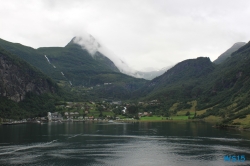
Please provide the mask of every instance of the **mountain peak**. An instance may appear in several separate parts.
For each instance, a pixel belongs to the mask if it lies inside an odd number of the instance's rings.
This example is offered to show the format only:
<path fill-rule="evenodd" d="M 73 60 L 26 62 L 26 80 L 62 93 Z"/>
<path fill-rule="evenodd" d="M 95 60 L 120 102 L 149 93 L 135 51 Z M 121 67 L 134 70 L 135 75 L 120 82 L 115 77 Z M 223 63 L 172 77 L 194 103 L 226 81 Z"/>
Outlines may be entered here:
<path fill-rule="evenodd" d="M 214 61 L 215 64 L 219 64 L 226 60 L 227 58 L 231 56 L 232 53 L 236 51 L 240 48 L 244 46 L 246 43 L 244 42 L 238 42 L 236 43 L 222 54 Z"/>
<path fill-rule="evenodd" d="M 94 58 L 99 55 L 100 55 L 99 53 L 112 61 L 119 70 L 119 71 L 123 73 L 131 76 L 138 77 L 136 74 L 136 71 L 128 66 L 127 64 L 111 51 L 99 43 L 92 35 L 86 33 L 80 36 L 76 36 L 69 42 L 67 46 L 70 45 L 77 45 L 81 47 L 81 48 L 85 50 Z"/>
<path fill-rule="evenodd" d="M 152 80 L 151 82 L 157 83 L 157 82 L 161 84 L 172 83 L 179 81 L 183 81 L 190 79 L 190 78 L 195 79 L 206 75 L 212 71 L 213 71 L 214 67 L 213 67 L 212 63 L 208 57 L 199 57 L 195 59 L 188 59 L 178 63 L 162 75 Z"/>
<path fill-rule="evenodd" d="M 235 43 L 232 47 L 236 47 L 237 46 L 241 47 L 245 45 L 247 43 L 243 42 L 239 42 Z"/>
<path fill-rule="evenodd" d="M 94 56 L 95 54 L 101 46 L 93 36 L 89 34 L 87 34 L 80 36 L 76 36 L 70 41 L 68 45 L 75 44 L 79 45 L 83 49 L 87 51 L 88 51 L 91 56 Z"/>

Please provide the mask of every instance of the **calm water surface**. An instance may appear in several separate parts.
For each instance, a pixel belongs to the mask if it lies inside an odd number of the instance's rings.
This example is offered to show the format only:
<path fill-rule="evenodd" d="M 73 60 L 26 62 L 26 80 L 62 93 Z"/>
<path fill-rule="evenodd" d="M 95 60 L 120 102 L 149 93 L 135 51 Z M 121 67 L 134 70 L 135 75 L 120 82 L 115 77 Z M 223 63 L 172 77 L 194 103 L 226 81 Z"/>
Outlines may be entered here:
<path fill-rule="evenodd" d="M 114 123 L 73 122 L 69 123 L 30 124 L 6 126 L 0 126 L 0 165 L 63 165 L 116 165 L 127 166 L 138 165 L 145 166 L 149 165 L 170 166 L 198 166 L 213 165 L 217 166 L 224 165 L 250 165 L 250 132 L 237 131 L 231 130 L 221 130 L 212 128 L 212 124 L 201 122 L 156 122 L 134 123 Z M 224 155 L 245 155 L 246 161 L 242 163 L 229 163 L 224 161 Z"/>

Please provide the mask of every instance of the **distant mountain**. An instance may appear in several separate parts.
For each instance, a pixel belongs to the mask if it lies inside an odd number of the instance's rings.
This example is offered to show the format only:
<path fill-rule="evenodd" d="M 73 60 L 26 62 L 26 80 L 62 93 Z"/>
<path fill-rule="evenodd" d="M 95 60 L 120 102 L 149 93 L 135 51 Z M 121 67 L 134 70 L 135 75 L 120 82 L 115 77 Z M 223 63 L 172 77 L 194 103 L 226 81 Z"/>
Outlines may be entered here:
<path fill-rule="evenodd" d="M 139 78 L 143 78 L 147 80 L 151 80 L 161 75 L 166 72 L 169 68 L 172 68 L 170 67 L 165 67 L 165 68 L 158 70 L 145 72 L 139 71 L 135 72 L 135 75 Z"/>
<path fill-rule="evenodd" d="M 244 42 L 238 42 L 236 43 L 222 54 L 214 61 L 213 62 L 213 63 L 218 64 L 222 63 L 223 62 L 229 57 L 230 57 L 232 53 L 236 51 L 247 43 Z"/>

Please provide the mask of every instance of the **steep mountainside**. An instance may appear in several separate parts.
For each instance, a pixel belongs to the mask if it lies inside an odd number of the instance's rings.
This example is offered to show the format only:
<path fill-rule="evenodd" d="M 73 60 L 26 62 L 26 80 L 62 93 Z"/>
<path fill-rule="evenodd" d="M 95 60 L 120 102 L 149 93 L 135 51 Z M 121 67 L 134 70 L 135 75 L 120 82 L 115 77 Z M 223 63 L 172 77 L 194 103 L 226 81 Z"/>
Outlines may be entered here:
<path fill-rule="evenodd" d="M 238 42 L 236 43 L 232 46 L 232 47 L 227 50 L 217 58 L 214 62 L 215 64 L 219 64 L 223 62 L 229 57 L 230 57 L 232 53 L 236 51 L 247 43 L 243 42 Z"/>
<path fill-rule="evenodd" d="M 102 53 L 97 52 L 93 58 L 87 51 L 83 49 L 78 45 L 71 42 L 65 47 L 40 48 L 36 51 L 47 56 L 48 62 L 56 69 L 60 71 L 62 75 L 74 85 L 78 85 L 91 86 L 98 84 L 102 84 L 106 82 L 110 82 L 108 77 L 103 79 L 98 76 L 112 73 L 114 75 L 121 74 L 117 68 L 112 61 L 111 61 L 106 57 L 101 54 Z"/>
<path fill-rule="evenodd" d="M 47 60 L 44 55 L 37 52 L 37 50 L 27 46 L 17 43 L 13 43 L 0 39 L 0 46 L 9 52 L 16 55 L 30 64 L 40 70 L 47 75 L 56 80 L 65 80 L 65 79 L 58 70 L 54 69 L 53 66 L 48 63 Z"/>
<path fill-rule="evenodd" d="M 250 106 L 249 102 L 250 98 L 250 41 L 231 55 L 225 62 L 220 65 L 213 65 L 208 58 L 199 58 L 191 60 L 187 60 L 179 63 L 161 76 L 158 77 L 149 82 L 141 89 L 134 94 L 135 98 L 140 98 L 140 100 L 151 100 L 156 99 L 162 103 L 165 103 L 165 111 L 168 112 L 173 106 L 173 104 L 187 104 L 187 102 L 195 101 L 197 103 L 195 106 L 197 115 L 196 118 L 201 118 L 215 116 L 221 119 L 224 124 L 238 124 L 243 123 L 246 125 L 250 126 L 249 120 L 250 116 Z"/>
<path fill-rule="evenodd" d="M 210 75 L 208 79 L 202 83 L 206 86 L 202 95 L 198 100 L 197 110 L 206 110 L 206 112 L 199 117 L 205 117 L 210 115 L 214 115 L 222 117 L 224 123 L 229 123 L 233 124 L 242 119 L 247 122 L 247 118 L 250 117 L 250 106 L 249 102 L 250 98 L 250 69 L 249 65 L 250 61 L 250 42 L 232 54 L 230 58 L 222 64 L 218 66 L 214 72 Z"/>
<path fill-rule="evenodd" d="M 49 77 L 45 75 L 40 71 L 36 69 L 29 64 L 18 57 L 8 52 L 0 47 L 0 118 L 11 119 L 21 119 L 30 117 L 41 116 L 45 116 L 49 112 L 55 111 L 55 107 L 56 97 L 60 90 L 56 83 L 52 81 Z"/>
<path fill-rule="evenodd" d="M 80 91 L 86 87 L 96 92 L 94 96 L 111 97 L 125 98 L 129 94 L 143 85 L 147 81 L 143 79 L 138 79 L 121 73 L 114 63 L 108 58 L 98 51 L 93 54 L 82 46 L 74 42 L 74 38 L 64 47 L 52 47 L 35 49 L 18 44 L 12 43 L 2 40 L 0 40 L 0 45 L 6 49 L 10 52 L 15 54 L 55 80 L 61 85 L 66 86 L 71 86 L 80 88 Z M 110 86 L 103 86 L 108 85 Z"/>
<path fill-rule="evenodd" d="M 36 69 L 30 66 L 29 64 L 9 53 L 0 47 L 0 77 L 1 81 L 0 88 L 0 95 L 8 98 L 14 101 L 18 102 L 24 99 L 27 92 L 33 92 L 37 94 L 41 94 L 46 92 L 50 92 L 53 93 L 56 91 L 57 87 L 52 81 L 51 79 L 44 75 Z"/>
<path fill-rule="evenodd" d="M 89 54 L 89 52 L 77 44 L 71 42 L 63 48 L 39 48 L 38 51 L 46 56 L 51 64 L 57 69 L 61 71 L 63 76 L 74 86 L 77 86 L 78 91 L 81 91 L 85 88 L 81 88 L 82 86 L 90 88 L 88 92 L 83 97 L 91 98 L 94 96 L 97 98 L 101 98 L 124 99 L 129 98 L 130 94 L 135 90 L 142 86 L 147 80 L 135 78 L 124 74 L 120 72 L 113 62 L 99 52 L 96 52 L 93 56 Z"/>

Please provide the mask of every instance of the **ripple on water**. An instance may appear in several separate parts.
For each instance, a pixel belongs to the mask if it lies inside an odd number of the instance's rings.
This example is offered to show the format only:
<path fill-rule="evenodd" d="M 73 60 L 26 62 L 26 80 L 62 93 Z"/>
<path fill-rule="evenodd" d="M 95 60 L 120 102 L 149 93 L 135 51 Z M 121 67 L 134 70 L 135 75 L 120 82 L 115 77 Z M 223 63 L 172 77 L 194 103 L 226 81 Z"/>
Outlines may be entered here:
<path fill-rule="evenodd" d="M 83 128 L 81 128 L 84 124 L 79 124 L 78 128 L 70 128 L 67 132 L 64 130 L 59 131 L 57 136 L 47 134 L 48 139 L 53 138 L 59 139 L 53 141 L 28 144 L 21 144 L 15 145 L 8 143 L 6 144 L 2 143 L 0 147 L 0 164 L 13 165 L 17 164 L 22 165 L 93 165 L 117 165 L 121 166 L 134 165 L 171 165 L 175 166 L 190 165 L 226 165 L 222 157 L 226 154 L 232 155 L 236 153 L 243 154 L 250 156 L 249 140 L 245 139 L 231 138 L 225 138 L 213 136 L 209 137 L 205 134 L 204 137 L 182 136 L 173 136 L 157 135 L 156 133 L 163 133 L 160 127 L 156 129 L 155 127 L 147 129 L 143 128 L 137 128 L 132 131 L 128 131 L 133 135 L 125 134 L 123 136 L 122 132 L 113 133 L 115 127 L 108 129 L 99 125 L 94 125 L 92 130 Z M 50 131 L 57 132 L 58 128 L 52 129 Z M 44 138 L 46 137 L 46 133 L 39 135 Z M 250 165 L 249 160 L 244 163 Z M 112 124 L 104 124 L 106 125 L 115 126 Z"/>

